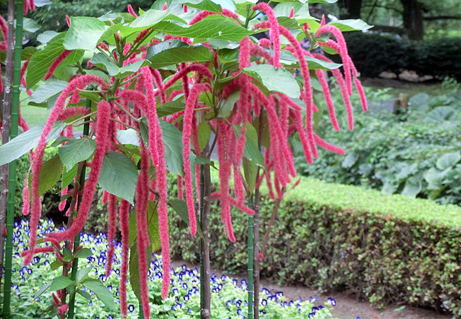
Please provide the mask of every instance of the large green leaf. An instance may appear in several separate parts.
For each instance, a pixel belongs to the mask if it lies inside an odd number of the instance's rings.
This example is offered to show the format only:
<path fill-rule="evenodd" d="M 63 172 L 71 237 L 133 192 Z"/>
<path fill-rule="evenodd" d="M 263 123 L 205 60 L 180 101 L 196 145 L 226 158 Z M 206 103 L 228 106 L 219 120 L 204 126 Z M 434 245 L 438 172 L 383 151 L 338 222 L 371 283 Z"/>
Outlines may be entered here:
<path fill-rule="evenodd" d="M 76 279 L 77 283 L 78 283 L 87 278 L 88 274 L 93 270 L 93 267 L 85 267 L 87 268 L 82 268 L 78 269 Z"/>
<path fill-rule="evenodd" d="M 319 69 L 328 71 L 329 70 L 336 69 L 342 66 L 342 64 L 332 63 L 334 62 L 329 62 L 314 58 L 313 57 L 305 56 L 305 60 L 307 61 L 309 70 L 314 70 Z M 280 59 L 281 64 L 285 65 L 286 66 L 295 68 L 299 68 L 299 60 L 293 56 L 290 52 L 283 52 L 281 55 L 281 61 Z"/>
<path fill-rule="evenodd" d="M 141 287 L 140 282 L 139 265 L 139 254 L 137 244 L 138 243 L 134 242 L 130 249 L 130 256 L 129 267 L 130 279 L 129 277 L 130 284 L 134 293 L 141 303 Z M 152 251 L 149 245 L 146 249 L 146 257 L 145 259 L 148 267 L 150 261 L 152 257 Z"/>
<path fill-rule="evenodd" d="M 178 2 L 184 5 L 201 10 L 220 13 L 222 10 L 221 6 L 214 2 L 209 0 L 178 0 Z"/>
<path fill-rule="evenodd" d="M 61 177 L 62 172 L 63 168 L 63 164 L 60 159 L 58 154 L 49 160 L 43 163 L 39 178 L 39 194 L 41 195 L 54 186 L 58 182 Z M 33 177 L 31 173 L 29 176 L 29 183 L 31 183 Z"/>
<path fill-rule="evenodd" d="M 243 165 L 245 181 L 246 181 L 248 188 L 250 192 L 253 192 L 256 184 L 256 177 L 258 168 L 256 164 L 252 161 L 248 160 L 245 156 L 243 159 Z"/>
<path fill-rule="evenodd" d="M 65 37 L 66 33 L 61 33 L 53 38 L 45 47 L 43 50 L 38 52 L 31 57 L 28 67 L 26 76 L 27 90 L 31 88 L 36 84 L 45 76 L 49 69 L 51 65 L 56 59 L 64 50 L 63 42 Z"/>
<path fill-rule="evenodd" d="M 75 176 L 76 177 L 78 169 L 78 165 L 73 166 L 70 170 L 63 172 L 62 181 L 62 185 L 60 186 L 64 188 L 74 181 Z"/>
<path fill-rule="evenodd" d="M 273 65 L 262 64 L 260 65 L 253 65 L 249 67 L 244 68 L 243 72 L 256 79 L 264 86 L 270 91 L 280 92 L 292 98 L 298 98 L 300 95 L 300 88 L 297 82 L 293 77 L 291 73 L 286 70 L 282 68 L 275 69 Z"/>
<path fill-rule="evenodd" d="M 222 16 L 211 16 L 203 20 L 190 26 L 188 25 L 181 25 L 168 21 L 163 21 L 157 24 L 156 29 L 157 31 L 176 36 L 180 36 L 198 39 L 219 39 L 231 41 L 241 41 L 244 37 L 259 32 L 257 31 L 250 31 L 245 28 Z"/>
<path fill-rule="evenodd" d="M 208 121 L 204 121 L 199 125 L 198 130 L 198 140 L 200 148 L 200 151 L 203 151 L 206 146 L 209 142 L 211 134 L 211 129 L 209 124 Z"/>
<path fill-rule="evenodd" d="M 430 190 L 436 190 L 440 189 L 443 185 L 442 184 L 442 172 L 435 168 L 431 168 L 424 173 L 424 178 L 428 183 L 427 189 Z"/>
<path fill-rule="evenodd" d="M 43 104 L 52 97 L 57 95 L 63 91 L 67 86 L 68 82 L 50 79 L 36 89 L 30 97 L 29 102 L 30 105 L 39 105 Z"/>
<path fill-rule="evenodd" d="M 157 115 L 159 118 L 180 112 L 185 110 L 185 105 L 184 101 L 180 101 L 176 101 L 168 102 L 157 107 Z"/>
<path fill-rule="evenodd" d="M 104 54 L 95 54 L 91 60 L 91 63 L 108 72 L 110 76 L 119 77 L 125 77 L 134 73 L 138 71 L 142 67 L 150 64 L 149 60 L 140 60 L 122 67 L 119 67 L 105 56 Z"/>
<path fill-rule="evenodd" d="M 138 133 L 133 129 L 127 129 L 125 130 L 118 130 L 117 133 L 117 138 L 119 142 L 123 145 L 130 145 L 139 146 L 139 142 Z"/>
<path fill-rule="evenodd" d="M 6 144 L 0 146 L 0 166 L 11 162 L 12 161 L 17 159 L 32 149 L 37 146 L 43 131 L 45 124 L 41 124 L 21 134 Z M 66 124 L 61 122 L 56 122 L 47 138 L 47 141 L 54 139 L 59 136 L 59 135 L 66 126 Z"/>
<path fill-rule="evenodd" d="M 113 294 L 111 292 L 102 282 L 98 281 L 85 281 L 83 284 L 86 288 L 90 290 L 103 302 L 105 306 L 112 310 L 116 310 L 116 307 Z"/>
<path fill-rule="evenodd" d="M 294 17 L 298 23 L 304 23 L 315 18 L 310 15 L 309 6 L 309 4 L 299 3 L 281 3 L 274 8 L 274 13 L 276 17 L 288 17 L 291 11 L 292 8 L 294 12 Z"/>
<path fill-rule="evenodd" d="M 148 207 L 147 218 L 145 222 L 147 224 L 150 243 L 151 249 L 153 253 L 161 249 L 161 245 L 159 232 L 158 213 L 155 202 L 149 201 Z M 129 245 L 130 247 L 135 243 L 138 234 L 137 229 L 137 225 L 136 210 L 133 211 L 129 218 Z"/>
<path fill-rule="evenodd" d="M 48 291 L 51 292 L 59 290 L 64 289 L 70 285 L 74 283 L 72 280 L 67 277 L 61 277 L 55 277 L 52 282 L 50 286 L 48 287 Z"/>
<path fill-rule="evenodd" d="M 262 167 L 265 167 L 264 161 L 264 157 L 263 156 L 259 150 L 258 145 L 258 139 L 256 130 L 253 125 L 252 125 L 248 122 L 247 121 L 246 139 L 244 151 L 244 156 L 249 160 Z"/>
<path fill-rule="evenodd" d="M 23 18 L 23 28 L 24 30 L 29 32 L 34 33 L 40 29 L 40 27 L 34 20 L 27 18 Z"/>
<path fill-rule="evenodd" d="M 190 46 L 179 40 L 173 40 L 171 41 L 166 41 L 153 46 L 149 47 L 147 53 L 147 58 L 151 63 L 151 68 L 159 68 L 184 62 L 205 62 L 213 60 L 213 55 L 209 49 L 203 46 Z"/>
<path fill-rule="evenodd" d="M 451 152 L 453 153 L 448 153 L 443 155 L 442 157 L 438 159 L 436 164 L 437 168 L 441 170 L 445 170 L 452 167 L 460 161 L 461 157 L 460 153 L 458 152 Z"/>
<path fill-rule="evenodd" d="M 169 204 L 182 220 L 188 225 L 190 225 L 190 223 L 187 204 L 186 201 L 177 199 L 173 199 L 169 201 Z M 203 239 L 203 234 L 200 226 L 197 222 L 197 232 Z"/>
<path fill-rule="evenodd" d="M 405 186 L 402 192 L 402 195 L 414 198 L 421 192 L 422 188 L 422 181 L 421 177 L 417 176 L 413 176 L 413 177 L 408 178 L 405 184 Z"/>
<path fill-rule="evenodd" d="M 363 21 L 359 19 L 350 19 L 346 20 L 336 20 L 329 23 L 329 25 L 331 25 L 336 26 L 339 30 L 343 32 L 348 31 L 362 31 L 367 30 L 373 27 L 374 26 L 369 25 Z"/>
<path fill-rule="evenodd" d="M 96 144 L 94 140 L 87 138 L 81 138 L 79 139 L 73 140 L 64 145 L 59 148 L 59 155 L 63 164 L 65 165 L 67 169 L 71 169 L 74 165 L 80 162 L 88 159 L 94 152 L 96 148 Z"/>
<path fill-rule="evenodd" d="M 65 49 L 70 50 L 74 50 L 81 49 L 90 51 L 94 51 L 96 49 L 96 45 L 100 42 L 100 39 L 106 29 L 105 23 L 96 18 L 90 17 L 72 17 L 70 27 L 66 35 L 65 39 L 63 43 Z"/>
<path fill-rule="evenodd" d="M 134 202 L 134 197 L 138 176 L 136 165 L 126 155 L 112 151 L 110 151 L 104 155 L 103 163 L 99 177 L 98 182 L 101 187 L 109 193 L 110 193 L 124 199 L 133 204 Z"/>
<path fill-rule="evenodd" d="M 240 91 L 235 91 L 237 92 L 234 92 L 226 99 L 221 103 L 218 114 L 218 117 L 225 118 L 229 117 L 229 116 L 234 108 L 235 103 L 239 100 L 240 96 Z"/>
<path fill-rule="evenodd" d="M 159 10 L 151 9 L 136 18 L 129 26 L 130 28 L 134 28 L 135 29 L 140 28 L 144 29 L 150 27 L 151 27 L 162 21 L 162 20 L 166 18 L 174 18 L 174 16 L 172 17 L 171 16 L 170 10 Z"/>

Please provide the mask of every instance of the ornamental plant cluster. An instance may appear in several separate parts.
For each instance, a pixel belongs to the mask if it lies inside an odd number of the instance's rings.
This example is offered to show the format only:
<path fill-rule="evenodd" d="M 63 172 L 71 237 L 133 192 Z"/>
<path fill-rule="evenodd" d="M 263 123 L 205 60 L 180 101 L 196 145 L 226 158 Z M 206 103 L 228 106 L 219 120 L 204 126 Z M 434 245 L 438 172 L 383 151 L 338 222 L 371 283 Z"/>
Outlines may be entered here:
<path fill-rule="evenodd" d="M 27 267 L 38 253 L 54 253 L 56 266 L 68 269 L 84 248 L 69 249 L 85 225 L 97 186 L 104 190 L 104 201 L 108 203 L 109 220 L 106 277 L 111 275 L 117 228 L 121 231 L 120 307 L 123 318 L 128 314 L 127 293 L 128 270 L 132 287 L 140 300 L 145 318 L 150 318 L 148 271 L 150 253 L 162 249 L 163 271 L 161 298 L 167 298 L 170 290 L 170 261 L 168 219 L 168 205 L 172 206 L 189 225 L 191 236 L 200 231 L 196 215 L 200 202 L 201 165 L 216 166 L 210 155 L 216 150 L 219 164 L 219 190 L 210 196 L 220 201 L 220 217 L 229 240 L 236 242 L 230 210 L 232 206 L 249 215 L 255 211 L 247 205 L 248 195 L 265 182 L 272 198 L 282 199 L 285 188 L 297 178 L 289 136 L 299 135 L 306 161 L 311 164 L 318 155 L 318 146 L 339 154 L 346 152 L 328 143 L 313 131 L 313 117 L 318 110 L 313 100 L 312 82 L 319 83 L 328 106 L 329 117 L 334 130 L 339 128 L 324 71 L 330 69 L 340 88 L 347 115 L 348 130 L 354 127 L 350 97 L 355 86 L 365 111 L 367 107 L 363 89 L 357 77 L 357 71 L 349 56 L 341 30 L 356 30 L 370 27 L 358 21 L 319 22 L 309 16 L 308 3 L 280 3 L 273 9 L 268 4 L 234 0 L 235 10 L 228 10 L 208 0 L 156 2 L 150 10 L 137 12 L 129 5 L 127 14 L 107 14 L 99 18 L 71 17 L 67 19 L 69 30 L 55 35 L 42 50 L 32 56 L 25 67 L 24 88 L 33 90 L 29 101 L 37 105 L 52 105 L 53 109 L 44 127 L 31 130 L 1 148 L 19 148 L 3 162 L 14 159 L 35 147 L 31 155 L 32 167 L 25 186 L 23 214 L 30 215 L 29 250 L 22 252 Z M 60 208 L 69 218 L 67 230 L 37 235 L 42 206 L 40 196 L 60 179 L 62 183 L 62 203 Z M 311 50 L 319 46 L 340 55 L 342 66 L 302 48 L 298 41 L 305 38 L 309 40 Z M 53 300 L 62 317 L 68 312 L 65 288 Z M 176 196 L 167 192 L 167 173 L 177 175 L 178 191 Z M 59 154 L 43 163 L 45 149 L 50 145 L 58 148 Z M 81 138 L 73 137 L 73 128 L 81 125 L 92 128 Z M 38 138 L 38 142 L 20 146 L 21 141 Z M 91 61 L 83 61 L 84 52 L 92 54 Z M 254 35 L 263 32 L 269 37 L 259 40 Z M 75 298 L 76 290 L 72 290 L 69 298 Z M 37 247 L 43 243 L 51 243 L 45 247 Z"/>

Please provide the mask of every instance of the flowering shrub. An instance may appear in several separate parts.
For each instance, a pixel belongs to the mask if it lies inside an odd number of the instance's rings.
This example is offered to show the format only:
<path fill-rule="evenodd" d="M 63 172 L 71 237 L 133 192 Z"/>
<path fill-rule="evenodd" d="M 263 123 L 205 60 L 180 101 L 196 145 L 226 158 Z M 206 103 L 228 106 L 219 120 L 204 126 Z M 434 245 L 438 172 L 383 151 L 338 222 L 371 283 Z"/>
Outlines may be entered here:
<path fill-rule="evenodd" d="M 73 17 L 67 19 L 69 30 L 54 36 L 41 51 L 33 55 L 28 64 L 25 83 L 26 89 L 34 89 L 29 101 L 42 105 L 54 105 L 45 127 L 30 130 L 0 148 L 0 163 L 6 163 L 33 149 L 30 181 L 24 189 L 24 215 L 30 215 L 30 231 L 29 250 L 22 252 L 26 267 L 37 253 L 53 251 L 57 258 L 56 265 L 63 268 L 63 276 L 56 278 L 60 292 L 53 301 L 62 319 L 73 307 L 67 308 L 66 294 L 72 301 L 80 290 L 68 288 L 79 284 L 76 263 L 85 250 L 78 245 L 78 235 L 85 226 L 97 186 L 104 190 L 103 202 L 108 202 L 108 245 L 106 275 L 112 274 L 117 219 L 120 223 L 122 250 L 120 290 L 120 307 L 123 318 L 127 316 L 127 281 L 129 269 L 131 286 L 142 305 L 144 316 L 150 318 L 148 275 L 149 255 L 161 249 L 163 264 L 161 298 L 169 298 L 169 234 L 167 205 L 172 206 L 189 226 L 191 235 L 202 234 L 196 217 L 196 206 L 205 207 L 212 198 L 220 200 L 222 221 L 229 240 L 236 242 L 230 210 L 232 205 L 250 216 L 256 212 L 246 202 L 256 188 L 264 183 L 268 185 L 271 197 L 281 199 L 286 187 L 296 176 L 292 151 L 288 137 L 298 133 L 306 161 L 311 164 L 318 155 L 318 146 L 342 155 L 346 152 L 324 140 L 313 130 L 313 116 L 318 111 L 313 99 L 312 83 L 319 81 L 328 103 L 329 118 L 336 131 L 339 127 L 323 71 L 331 69 L 339 84 L 346 110 L 348 127 L 351 131 L 354 125 L 350 97 L 355 86 L 365 111 L 367 103 L 354 65 L 351 60 L 341 31 L 370 28 L 359 21 L 336 22 L 328 25 L 305 15 L 308 4 L 280 4 L 274 9 L 264 3 L 255 4 L 251 1 L 236 1 L 234 11 L 224 8 L 208 0 L 155 3 L 150 10 L 137 12 L 129 5 L 129 14 L 108 14 L 99 18 Z M 54 247 L 38 247 L 38 225 L 42 207 L 41 194 L 61 179 L 63 200 L 60 207 L 69 218 L 68 227 L 64 231 L 47 233 L 44 242 L 52 242 Z M 312 47 L 323 46 L 339 53 L 344 71 L 325 57 L 305 50 L 297 40 L 308 37 Z M 210 171 L 212 151 L 216 148 L 218 154 L 220 187 L 216 193 L 210 193 L 210 183 L 199 171 Z M 178 176 L 178 200 L 167 192 L 167 171 Z M 44 163 L 44 154 L 50 140 L 59 154 Z M 261 42 L 251 36 L 269 29 L 270 39 Z M 73 127 L 84 124 L 84 137 L 73 138 Z M 92 56 L 88 64 L 81 61 L 86 51 Z M 84 281 L 85 287 L 95 285 L 100 289 L 99 283 Z M 264 13 L 267 19 L 255 20 L 259 13 Z M 208 186 L 204 192 L 200 186 L 202 182 Z M 69 280 L 68 273 L 71 264 L 73 272 Z"/>
<path fill-rule="evenodd" d="M 55 280 L 50 268 L 54 269 L 50 253 L 37 254 L 28 266 L 23 266 L 20 255 L 25 249 L 30 231 L 28 223 L 24 221 L 15 225 L 16 230 L 13 241 L 14 246 L 13 275 L 13 296 L 12 311 L 16 318 L 51 318 L 59 312 L 60 307 L 50 306 L 48 301 L 57 295 L 52 286 L 46 285 Z M 121 244 L 116 244 L 113 267 L 110 277 L 106 277 L 103 267 L 107 261 L 108 251 L 106 246 L 107 236 L 103 234 L 96 236 L 83 234 L 82 242 L 91 252 L 91 256 L 83 258 L 82 273 L 86 272 L 89 278 L 99 278 L 106 284 L 108 288 L 95 294 L 91 289 L 83 288 L 79 293 L 86 298 L 77 299 L 77 306 L 80 310 L 75 318 L 118 318 L 117 311 L 108 309 L 100 302 L 119 304 L 121 295 L 118 286 L 121 274 Z M 162 300 L 160 292 L 163 274 L 160 256 L 153 254 L 153 259 L 150 263 L 148 278 L 149 284 L 155 288 L 149 291 L 150 308 L 152 315 L 158 318 L 199 318 L 199 302 L 198 289 L 199 279 L 197 269 L 187 269 L 185 265 L 175 270 L 171 270 L 171 295 L 167 298 Z M 261 302 L 261 318 L 317 318 L 321 319 L 332 318 L 328 309 L 334 302 L 330 300 L 326 303 L 327 307 L 313 305 L 313 301 L 291 301 L 284 298 L 282 292 L 272 293 L 264 288 L 262 292 L 264 296 Z M 246 283 L 226 276 L 218 277 L 212 275 L 212 304 L 216 318 L 242 318 L 243 309 L 246 304 Z M 137 317 L 139 308 L 136 306 L 138 302 L 134 293 L 129 292 L 127 298 L 127 307 L 130 317 Z M 43 234 L 55 231 L 50 220 L 48 223 L 41 223 L 39 228 Z"/>

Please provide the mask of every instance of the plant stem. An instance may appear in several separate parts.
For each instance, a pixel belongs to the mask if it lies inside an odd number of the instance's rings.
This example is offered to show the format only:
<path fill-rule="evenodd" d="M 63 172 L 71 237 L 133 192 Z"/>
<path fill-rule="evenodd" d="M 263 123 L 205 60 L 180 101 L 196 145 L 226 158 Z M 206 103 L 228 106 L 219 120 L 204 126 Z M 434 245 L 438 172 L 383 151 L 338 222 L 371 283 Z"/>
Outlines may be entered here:
<path fill-rule="evenodd" d="M 3 319 L 10 318 L 11 288 L 12 260 L 13 248 L 12 244 L 14 216 L 15 191 L 16 187 L 16 161 L 9 163 L 7 214 L 6 224 L 7 228 L 5 267 L 4 302 L 3 307 Z M 18 134 L 19 103 L 20 93 L 19 89 L 20 85 L 21 58 L 22 54 L 23 22 L 23 0 L 18 0 L 16 3 L 16 21 L 14 57 L 13 84 L 12 96 L 10 129 L 9 136 L 11 139 L 15 138 Z M 9 32 L 8 40 L 12 41 L 13 35 L 12 35 L 14 15 L 14 9 L 15 1 L 9 0 L 8 18 Z M 12 55 L 12 42 L 8 42 L 8 50 Z M 4 88 L 11 91 L 11 85 Z M 0 258 L 3 260 L 3 251 Z M 3 241 L 0 246 L 3 248 Z M 9 118 L 5 120 L 9 123 Z M 4 134 L 2 138 L 6 138 Z M 3 226 L 0 230 L 3 231 Z M 3 210 L 0 215 L 5 211 Z"/>
<path fill-rule="evenodd" d="M 253 319 L 254 312 L 253 297 L 254 290 L 253 283 L 254 271 L 253 267 L 254 255 L 254 216 L 249 214 L 248 219 L 248 264 L 247 268 L 248 274 L 248 319 Z M 252 193 L 249 200 L 249 208 L 252 209 L 254 208 L 253 197 Z"/>
<path fill-rule="evenodd" d="M 254 293 L 254 319 L 259 319 L 259 303 L 260 281 L 260 270 L 259 247 L 259 240 L 260 218 L 260 187 L 255 187 L 255 197 L 253 210 L 255 211 L 253 229 L 254 227 Z M 258 149 L 261 153 L 262 143 L 262 136 L 264 129 L 264 112 L 262 109 L 259 116 L 258 139 Z M 260 167 L 257 168 L 256 181 L 260 180 L 259 179 L 260 173 Z"/>
<path fill-rule="evenodd" d="M 68 319 L 73 319 L 75 310 L 75 302 L 76 290 L 69 296 L 69 304 Z M 72 265 L 71 280 L 75 281 L 76 279 L 78 268 L 78 258 L 74 258 Z M 85 182 L 86 169 L 86 165 L 83 165 L 80 176 L 79 181 L 79 190 L 83 189 Z M 90 127 L 89 122 L 89 116 L 84 120 L 88 123 L 85 123 L 83 131 L 83 136 L 88 136 Z M 80 234 L 77 234 L 74 239 L 74 248 L 73 250 L 75 254 L 76 249 L 80 246 Z M 91 108 L 91 100 L 87 99 L 86 102 L 86 108 Z M 82 197 L 79 195 L 78 200 L 80 205 Z"/>
<path fill-rule="evenodd" d="M 203 235 L 203 239 L 200 240 L 201 252 L 201 275 L 200 279 L 201 289 L 201 318 L 209 319 L 211 315 L 211 299 L 210 282 L 211 278 L 210 255 L 209 227 L 211 196 L 211 187 L 210 164 L 201 165 L 201 183 L 200 181 L 201 192 L 200 221 Z M 203 153 L 207 153 L 209 146 L 207 145 Z"/>

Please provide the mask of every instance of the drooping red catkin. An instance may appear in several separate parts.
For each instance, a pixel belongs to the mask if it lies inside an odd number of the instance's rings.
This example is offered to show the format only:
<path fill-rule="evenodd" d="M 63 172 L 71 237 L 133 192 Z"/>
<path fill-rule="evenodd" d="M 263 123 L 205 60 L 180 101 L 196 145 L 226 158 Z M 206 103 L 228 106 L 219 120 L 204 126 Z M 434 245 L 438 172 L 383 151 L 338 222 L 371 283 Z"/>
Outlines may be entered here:
<path fill-rule="evenodd" d="M 185 72 L 182 77 L 181 77 L 183 89 L 184 97 L 185 95 L 185 99 L 187 102 L 189 95 L 189 78 Z M 187 68 L 187 64 L 185 63 L 180 63 L 180 70 Z"/>
<path fill-rule="evenodd" d="M 231 197 L 229 197 L 229 202 L 230 200 L 231 205 L 235 207 L 249 215 L 254 215 L 255 213 L 255 211 L 244 205 L 233 198 Z M 221 193 L 217 192 L 215 192 L 211 194 L 211 198 L 220 200 L 222 197 Z"/>
<path fill-rule="evenodd" d="M 64 121 L 70 117 L 81 116 L 88 114 L 90 111 L 90 110 L 84 107 L 71 107 L 64 109 L 59 115 L 56 120 L 59 121 Z"/>
<path fill-rule="evenodd" d="M 205 11 L 200 11 L 189 23 L 189 25 L 191 25 L 203 20 L 204 19 L 209 16 L 212 15 L 216 15 L 220 13 Z M 238 17 L 238 15 L 231 11 L 227 9 L 223 8 L 221 14 L 226 17 L 231 17 L 229 18 L 237 19 Z"/>
<path fill-rule="evenodd" d="M 239 69 L 242 70 L 242 69 L 251 65 L 250 60 L 250 41 L 248 36 L 246 37 L 240 41 L 239 61 Z"/>
<path fill-rule="evenodd" d="M 49 69 L 44 78 L 45 81 L 52 77 L 53 74 L 56 69 L 63 61 L 72 51 L 67 50 L 63 50 L 65 51 L 61 53 L 52 64 Z"/>
<path fill-rule="evenodd" d="M 149 31 L 150 33 L 151 28 L 147 28 L 149 29 L 145 29 L 139 33 L 139 34 L 136 38 L 133 43 L 135 44 L 142 41 L 147 34 Z"/>
<path fill-rule="evenodd" d="M 182 176 L 178 175 L 177 178 L 178 195 L 178 199 L 183 200 L 184 196 L 183 184 L 183 180 Z"/>
<path fill-rule="evenodd" d="M 294 16 L 294 8 L 291 8 L 289 15 L 289 18 L 293 18 Z"/>
<path fill-rule="evenodd" d="M 256 5 L 252 9 L 253 11 L 260 10 L 264 12 L 268 18 L 268 20 L 270 31 L 270 38 L 273 44 L 274 51 L 273 64 L 275 68 L 280 67 L 280 34 L 279 25 L 276 17 L 272 8 L 267 4 L 262 2 Z"/>
<path fill-rule="evenodd" d="M 343 62 L 347 91 L 349 95 L 352 95 L 352 90 L 351 71 L 349 63 L 349 56 L 346 43 L 344 38 L 340 30 L 336 27 L 332 25 L 323 25 L 317 30 L 316 35 L 318 37 L 325 33 L 332 33 L 335 37 L 338 43 L 340 49 L 339 53 Z"/>
<path fill-rule="evenodd" d="M 186 13 L 188 12 L 188 6 L 187 5 L 183 5 L 183 12 Z"/>
<path fill-rule="evenodd" d="M 103 194 L 103 196 L 102 200 L 103 204 L 106 204 L 108 202 L 109 196 L 110 194 L 106 191 L 104 189 Z"/>
<path fill-rule="evenodd" d="M 64 200 L 60 202 L 58 208 L 60 212 L 64 211 L 65 207 L 67 203 L 67 200 Z M 65 196 L 67 193 L 67 191 L 68 187 L 64 187 L 66 188 L 62 189 L 61 193 L 61 197 Z"/>
<path fill-rule="evenodd" d="M 325 141 L 319 137 L 314 133 L 314 137 L 317 144 L 321 147 L 334 153 L 336 153 L 342 155 L 346 154 L 346 151 L 329 143 Z"/>
<path fill-rule="evenodd" d="M 129 13 L 135 17 L 136 19 L 137 17 L 137 15 L 134 10 L 132 6 L 130 5 L 132 4 L 128 4 L 127 8 Z"/>
<path fill-rule="evenodd" d="M 195 84 L 190 93 L 189 97 L 186 102 L 186 111 L 184 117 L 183 124 L 183 154 L 185 182 L 186 196 L 186 200 L 188 208 L 189 217 L 190 223 L 190 227 L 192 236 L 195 236 L 196 232 L 196 225 L 195 208 L 192 183 L 192 177 L 191 173 L 189 156 L 191 151 L 190 146 L 190 136 L 192 132 L 192 118 L 194 115 L 194 111 L 195 105 L 199 96 L 201 92 L 209 91 L 209 86 L 205 84 Z"/>
<path fill-rule="evenodd" d="M 360 81 L 356 78 L 358 77 L 354 77 L 354 82 L 357 90 L 359 94 L 360 99 L 363 111 L 367 111 L 368 109 L 367 101 L 363 87 Z"/>
<path fill-rule="evenodd" d="M 8 28 L 6 23 L 4 19 L 0 16 L 0 30 L 2 34 L 3 38 L 6 44 L 7 40 Z"/>
<path fill-rule="evenodd" d="M 97 44 L 97 47 L 103 49 L 101 50 L 109 51 L 109 48 L 105 42 L 99 42 L 101 43 Z"/>
<path fill-rule="evenodd" d="M 325 79 L 322 70 L 315 70 L 318 79 L 322 87 L 323 92 L 324 94 L 328 109 L 331 122 L 334 129 L 338 131 L 340 130 L 337 120 L 334 107 L 329 88 L 328 84 Z"/>
<path fill-rule="evenodd" d="M 78 210 L 78 214 L 71 226 L 66 231 L 59 233 L 50 233 L 48 237 L 57 239 L 59 242 L 67 239 L 71 239 L 81 231 L 86 221 L 89 212 L 96 187 L 103 160 L 108 132 L 110 117 L 110 104 L 106 101 L 102 101 L 98 103 L 96 119 L 97 120 L 96 127 L 96 148 L 91 166 L 89 177 L 85 184 L 83 191 L 82 200 Z"/>
<path fill-rule="evenodd" d="M 157 131 L 160 129 L 157 126 L 158 121 L 157 117 L 156 108 L 156 103 L 154 93 L 154 89 L 152 81 L 152 74 L 148 67 L 143 67 L 141 71 L 143 75 L 146 92 L 147 100 L 147 105 L 145 111 L 149 124 L 149 128 L 148 132 L 150 152 L 152 160 L 154 166 L 158 166 L 159 158 L 158 152 L 155 141 L 157 140 Z"/>
<path fill-rule="evenodd" d="M 30 227 L 31 231 L 30 240 L 30 245 L 31 249 L 35 247 L 36 241 L 38 221 L 41 214 L 41 203 L 39 193 L 39 178 L 43 162 L 44 149 L 47 142 L 47 138 L 51 131 L 52 127 L 60 113 L 63 109 L 65 105 L 67 97 L 77 88 L 82 88 L 92 83 L 105 87 L 106 85 L 105 80 L 93 75 L 84 75 L 70 82 L 68 86 L 63 91 L 56 102 L 55 106 L 51 112 L 43 131 L 38 144 L 34 153 L 34 157 L 32 165 L 32 173 L 34 177 L 32 180 L 32 212 L 30 220 Z M 30 263 L 32 256 L 27 256 L 24 262 L 26 265 Z"/>
<path fill-rule="evenodd" d="M 271 47 L 272 45 L 272 44 L 269 39 L 263 38 L 259 40 L 259 42 L 260 46 L 265 47 Z"/>
<path fill-rule="evenodd" d="M 127 315 L 127 300 L 126 289 L 129 255 L 129 213 L 130 205 L 128 201 L 122 199 L 120 205 L 120 226 L 122 238 L 122 262 L 121 269 L 120 292 L 120 304 L 121 312 L 124 319 Z"/>
<path fill-rule="evenodd" d="M 166 2 L 165 3 L 162 9 L 164 11 L 168 9 L 168 6 Z"/>
<path fill-rule="evenodd" d="M 141 151 L 141 170 L 138 179 L 136 191 L 137 195 L 136 208 L 137 236 L 137 243 L 139 266 L 139 272 L 141 289 L 141 300 L 144 316 L 146 318 L 150 318 L 150 312 L 148 292 L 147 281 L 147 273 L 149 261 L 146 258 L 146 248 L 149 243 L 147 216 L 149 184 L 149 153 L 140 136 L 139 140 Z"/>
<path fill-rule="evenodd" d="M 117 207 L 118 201 L 116 196 L 110 193 L 108 203 L 109 225 L 108 230 L 107 239 L 109 246 L 107 253 L 106 273 L 106 277 L 109 277 L 111 272 L 113 260 L 115 252 L 115 242 L 114 240 L 116 231 L 117 221 Z"/>
<path fill-rule="evenodd" d="M 294 115 L 291 118 L 295 125 L 299 135 L 303 150 L 306 160 L 309 164 L 313 164 L 313 160 L 311 152 L 309 147 L 309 143 L 306 136 L 305 131 L 302 124 L 302 117 L 300 111 L 291 110 L 290 113 Z"/>
<path fill-rule="evenodd" d="M 170 275 L 170 257 L 169 240 L 168 225 L 167 188 L 167 174 L 165 156 L 165 147 L 163 141 L 163 137 L 162 130 L 159 128 L 157 136 L 157 146 L 159 157 L 159 164 L 156 170 L 156 177 L 158 188 L 157 190 L 160 195 L 158 207 L 159 230 L 162 249 L 163 274 L 162 291 L 162 298 L 167 298 L 169 289 Z M 159 126 L 158 121 L 157 117 L 157 126 Z"/>
<path fill-rule="evenodd" d="M 69 28 L 71 24 L 71 22 L 70 18 L 67 14 L 66 16 L 66 22 L 68 26 Z"/>
<path fill-rule="evenodd" d="M 160 92 L 161 105 L 167 102 L 166 95 L 162 79 L 160 72 L 157 69 L 149 68 L 155 83 L 155 84 Z"/>
<path fill-rule="evenodd" d="M 26 173 L 26 176 L 24 180 L 23 199 L 23 200 L 22 214 L 25 216 L 29 215 L 30 211 L 30 194 L 28 185 L 29 183 L 28 177 L 28 173 Z"/>
<path fill-rule="evenodd" d="M 31 253 L 31 250 L 27 250 L 21 253 L 21 257 L 27 256 L 40 253 L 50 253 L 56 250 L 55 249 L 55 248 L 51 246 L 47 247 L 45 247 L 35 248 Z"/>
<path fill-rule="evenodd" d="M 203 76 L 208 78 L 212 80 L 213 76 L 210 70 L 206 67 L 200 64 L 192 64 L 182 69 L 166 82 L 164 86 L 164 90 L 166 90 L 169 88 L 181 78 L 186 74 L 190 72 L 195 72 L 199 73 Z M 156 96 L 158 93 L 160 91 L 156 91 Z"/>

